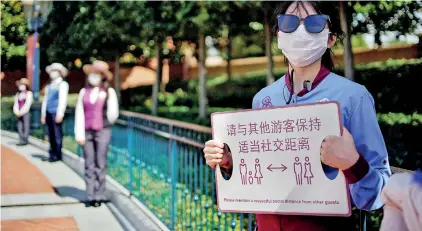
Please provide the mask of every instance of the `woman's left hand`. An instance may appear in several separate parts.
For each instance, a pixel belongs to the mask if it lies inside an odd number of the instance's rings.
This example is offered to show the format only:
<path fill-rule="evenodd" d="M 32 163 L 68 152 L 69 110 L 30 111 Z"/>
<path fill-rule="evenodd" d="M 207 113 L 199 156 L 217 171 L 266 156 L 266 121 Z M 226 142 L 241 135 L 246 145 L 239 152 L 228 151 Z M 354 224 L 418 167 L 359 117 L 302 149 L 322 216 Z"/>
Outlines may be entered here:
<path fill-rule="evenodd" d="M 335 136 L 327 136 L 323 141 L 321 147 L 321 161 L 325 164 L 332 167 L 337 168 L 341 170 L 345 170 L 353 166 L 357 162 L 359 158 L 359 154 L 356 149 L 352 135 L 349 132 L 344 126 L 343 129 L 343 134 L 341 137 Z"/>

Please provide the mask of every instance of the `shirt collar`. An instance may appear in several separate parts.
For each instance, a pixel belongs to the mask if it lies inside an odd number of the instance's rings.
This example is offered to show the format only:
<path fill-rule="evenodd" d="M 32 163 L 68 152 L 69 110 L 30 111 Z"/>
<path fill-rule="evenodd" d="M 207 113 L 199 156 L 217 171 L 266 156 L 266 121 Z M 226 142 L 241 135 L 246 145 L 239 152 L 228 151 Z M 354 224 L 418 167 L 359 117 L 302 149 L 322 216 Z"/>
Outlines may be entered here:
<path fill-rule="evenodd" d="M 329 70 L 325 67 L 321 65 L 320 71 L 318 73 L 312 83 L 311 90 L 312 90 L 316 87 L 330 74 L 330 70 Z M 290 74 L 288 71 L 285 75 L 285 80 L 288 90 L 291 91 Z M 301 96 L 305 95 L 309 91 L 305 88 L 304 87 L 297 95 L 297 96 Z"/>

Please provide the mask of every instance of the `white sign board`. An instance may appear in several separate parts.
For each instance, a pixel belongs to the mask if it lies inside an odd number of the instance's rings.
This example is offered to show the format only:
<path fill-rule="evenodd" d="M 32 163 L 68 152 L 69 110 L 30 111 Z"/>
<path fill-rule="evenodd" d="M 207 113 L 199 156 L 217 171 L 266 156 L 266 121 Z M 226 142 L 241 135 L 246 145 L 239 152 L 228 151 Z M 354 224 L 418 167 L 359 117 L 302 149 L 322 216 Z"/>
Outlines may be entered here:
<path fill-rule="evenodd" d="M 230 147 L 233 158 L 233 171 L 230 180 L 224 179 L 218 166 L 216 170 L 217 198 L 219 210 L 226 212 L 239 212 L 265 214 L 285 214 L 331 216 L 351 216 L 351 206 L 348 187 L 343 172 L 339 171 L 335 179 L 329 180 L 323 170 L 320 159 L 320 147 L 324 138 L 329 135 L 340 136 L 342 125 L 339 108 L 337 102 L 326 102 L 304 105 L 297 105 L 285 107 L 217 113 L 212 114 L 213 139 L 224 142 Z"/>

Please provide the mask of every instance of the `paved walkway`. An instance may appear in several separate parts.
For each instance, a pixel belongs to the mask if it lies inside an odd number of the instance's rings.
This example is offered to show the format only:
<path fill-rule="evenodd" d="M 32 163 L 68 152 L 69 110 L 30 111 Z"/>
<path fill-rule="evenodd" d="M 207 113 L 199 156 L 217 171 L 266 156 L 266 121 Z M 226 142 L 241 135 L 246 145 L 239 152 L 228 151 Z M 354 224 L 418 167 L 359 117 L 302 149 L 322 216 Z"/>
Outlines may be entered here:
<path fill-rule="evenodd" d="M 106 230 L 115 231 L 123 230 L 118 221 L 109 210 L 108 206 L 104 205 L 98 208 L 86 208 L 83 202 L 86 200 L 85 188 L 85 184 L 83 180 L 65 164 L 61 162 L 51 163 L 47 162 L 48 154 L 43 150 L 30 145 L 19 147 L 15 145 L 18 141 L 1 135 L 1 229 L 5 231 L 51 231 L 55 230 L 78 231 Z"/>

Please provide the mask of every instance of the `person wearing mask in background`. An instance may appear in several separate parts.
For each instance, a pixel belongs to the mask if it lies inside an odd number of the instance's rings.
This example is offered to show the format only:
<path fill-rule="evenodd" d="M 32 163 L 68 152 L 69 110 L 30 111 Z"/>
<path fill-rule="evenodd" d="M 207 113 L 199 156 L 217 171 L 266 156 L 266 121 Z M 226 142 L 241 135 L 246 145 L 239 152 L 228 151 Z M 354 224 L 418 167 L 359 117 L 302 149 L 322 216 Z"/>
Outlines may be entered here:
<path fill-rule="evenodd" d="M 105 183 L 107 172 L 106 163 L 107 165 L 107 154 L 112 130 L 111 126 L 117 119 L 119 115 L 119 109 L 117 96 L 115 90 L 109 86 L 112 79 L 112 74 L 109 70 L 109 66 L 106 62 L 100 61 L 96 61 L 92 64 L 83 65 L 83 69 L 87 77 L 87 85 L 80 91 L 76 107 L 75 116 L 75 138 L 78 144 L 82 146 L 85 160 L 85 179 L 87 186 L 88 201 L 87 206 L 92 206 L 96 207 L 101 206 L 101 203 L 106 202 L 105 191 Z"/>
<path fill-rule="evenodd" d="M 20 142 L 16 145 L 22 146 L 28 144 L 28 139 L 30 131 L 30 109 L 33 102 L 33 94 L 30 90 L 30 81 L 26 78 L 21 78 L 20 80 L 16 81 L 16 85 L 19 91 L 16 93 L 13 107 L 13 111 L 17 118 L 17 123 L 18 133 L 20 138 Z"/>
<path fill-rule="evenodd" d="M 413 173 L 397 173 L 393 175 L 383 189 L 381 197 L 384 203 L 385 203 L 382 221 L 380 231 L 417 231 L 422 230 L 422 171 L 417 171 Z"/>
<path fill-rule="evenodd" d="M 46 124 L 49 138 L 50 146 L 49 155 L 50 153 L 50 161 L 53 162 L 58 161 L 62 159 L 62 142 L 63 138 L 62 123 L 64 115 L 66 110 L 69 87 L 68 83 L 63 79 L 68 75 L 68 71 L 62 64 L 58 63 L 54 63 L 46 67 L 46 71 L 49 75 L 51 80 L 49 84 L 45 88 L 45 93 L 44 98 L 42 103 L 41 120 L 42 124 Z"/>
<path fill-rule="evenodd" d="M 381 190 L 391 174 L 385 143 L 377 121 L 373 98 L 365 87 L 333 73 L 334 63 L 331 54 L 331 49 L 343 34 L 340 25 L 338 3 L 332 2 L 302 1 L 287 1 L 280 4 L 274 13 L 276 14 L 278 46 L 286 57 L 288 65 L 288 72 L 277 81 L 263 89 L 255 95 L 252 104 L 253 109 L 276 106 L 296 105 L 328 101 L 337 101 L 340 105 L 343 128 L 342 137 L 332 136 L 326 137 L 321 145 L 320 152 L 324 171 L 329 179 L 334 179 L 340 169 L 343 173 L 349 185 L 349 190 L 353 204 L 357 209 L 370 211 L 382 208 Z M 262 231 L 299 231 L 356 230 L 356 221 L 352 218 L 285 215 L 256 214 L 257 230 Z M 231 175 L 233 165 L 230 151 L 223 140 L 212 140 L 205 143 L 204 156 L 208 165 L 213 168 L 219 163 L 224 175 Z"/>

